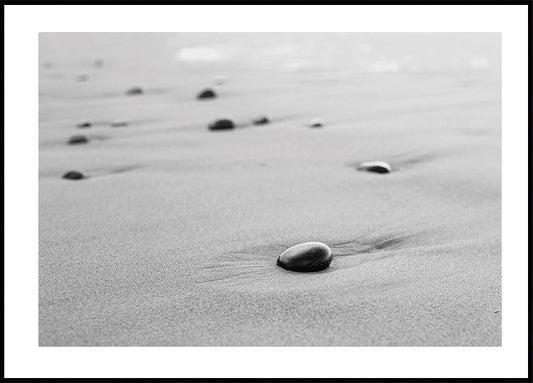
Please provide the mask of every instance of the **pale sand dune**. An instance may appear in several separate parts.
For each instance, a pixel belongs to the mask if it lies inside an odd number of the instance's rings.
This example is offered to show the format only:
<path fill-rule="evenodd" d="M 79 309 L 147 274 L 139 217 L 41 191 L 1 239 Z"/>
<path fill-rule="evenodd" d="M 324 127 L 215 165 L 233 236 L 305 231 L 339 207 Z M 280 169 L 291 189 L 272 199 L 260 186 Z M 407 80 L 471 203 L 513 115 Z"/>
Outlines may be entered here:
<path fill-rule="evenodd" d="M 451 70 L 438 72 L 353 74 L 307 70 L 294 72 L 226 67 L 227 82 L 218 88 L 220 97 L 212 101 L 196 101 L 194 95 L 220 73 L 205 67 L 161 66 L 155 74 L 153 64 L 127 69 L 110 60 L 99 70 L 82 61 L 40 70 L 40 346 L 499 346 L 501 342 L 501 245 L 500 92 L 499 73 L 492 71 Z M 335 257 L 329 269 L 316 273 L 293 273 L 275 266 L 276 257 L 287 247 L 304 241 L 321 241 L 331 246 Z M 355 165 L 370 159 L 390 162 L 394 172 L 384 175 L 358 172 Z M 233 131 L 209 132 L 206 125 L 220 114 L 232 115 L 240 127 Z M 90 178 L 79 181 L 62 180 L 63 172 L 83 168 Z M 85 145 L 70 146 L 65 143 L 73 134 L 86 134 L 92 141 Z M 262 126 L 249 126 L 252 118 L 266 113 L 274 123 Z M 315 116 L 326 120 L 325 128 L 311 130 L 305 125 Z M 124 93 L 130 86 L 143 86 L 147 94 L 128 97 Z M 130 121 L 130 126 L 110 128 L 109 121 L 122 118 Z M 91 129 L 78 129 L 74 126 L 83 119 L 97 122 Z M 77 73 L 89 73 L 88 82 L 73 81 Z"/>

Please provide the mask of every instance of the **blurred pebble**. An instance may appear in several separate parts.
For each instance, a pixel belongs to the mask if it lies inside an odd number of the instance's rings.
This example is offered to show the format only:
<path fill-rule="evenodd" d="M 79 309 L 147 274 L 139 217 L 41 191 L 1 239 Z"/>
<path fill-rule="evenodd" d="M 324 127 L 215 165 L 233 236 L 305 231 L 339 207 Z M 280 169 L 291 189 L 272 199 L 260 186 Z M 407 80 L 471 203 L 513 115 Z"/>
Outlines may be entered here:
<path fill-rule="evenodd" d="M 287 270 L 303 272 L 320 271 L 330 266 L 332 259 L 332 253 L 330 248 L 322 242 L 307 242 L 293 246 L 284 251 L 277 259 L 277 265 Z"/>
<path fill-rule="evenodd" d="M 100 59 L 98 59 L 94 61 L 94 66 L 98 68 L 100 68 L 104 65 L 104 61 Z"/>
<path fill-rule="evenodd" d="M 214 90 L 209 88 L 207 89 L 205 89 L 198 93 L 197 98 L 198 99 L 205 99 L 214 98 L 217 96 Z"/>
<path fill-rule="evenodd" d="M 211 130 L 230 130 L 235 128 L 235 124 L 232 119 L 228 117 L 223 117 L 225 118 L 220 118 L 212 122 L 208 125 L 208 129 Z"/>
<path fill-rule="evenodd" d="M 127 95 L 140 95 L 144 93 L 143 89 L 140 87 L 133 87 L 129 89 L 126 92 Z"/>
<path fill-rule="evenodd" d="M 314 128 L 323 127 L 325 123 L 323 119 L 315 118 L 317 119 L 314 119 L 309 122 L 309 126 L 312 128 Z"/>
<path fill-rule="evenodd" d="M 80 82 L 84 82 L 88 81 L 89 77 L 88 75 L 84 74 L 82 75 L 78 75 L 76 78 L 77 81 Z"/>
<path fill-rule="evenodd" d="M 77 124 L 78 129 L 79 128 L 90 128 L 92 125 L 93 124 L 89 121 L 84 121 Z"/>
<path fill-rule="evenodd" d="M 262 125 L 267 124 L 271 121 L 265 116 L 258 116 L 252 121 L 254 125 Z"/>
<path fill-rule="evenodd" d="M 76 180 L 84 179 L 85 177 L 82 172 L 76 171 L 69 171 L 62 176 L 63 179 Z"/>
<path fill-rule="evenodd" d="M 371 161 L 367 162 L 361 162 L 357 168 L 359 170 L 384 174 L 385 173 L 390 173 L 392 169 L 390 165 L 388 163 L 381 161 Z"/>
<path fill-rule="evenodd" d="M 88 143 L 89 141 L 89 140 L 86 136 L 82 135 L 75 135 L 71 137 L 70 138 L 68 142 L 70 144 L 79 144 Z"/>

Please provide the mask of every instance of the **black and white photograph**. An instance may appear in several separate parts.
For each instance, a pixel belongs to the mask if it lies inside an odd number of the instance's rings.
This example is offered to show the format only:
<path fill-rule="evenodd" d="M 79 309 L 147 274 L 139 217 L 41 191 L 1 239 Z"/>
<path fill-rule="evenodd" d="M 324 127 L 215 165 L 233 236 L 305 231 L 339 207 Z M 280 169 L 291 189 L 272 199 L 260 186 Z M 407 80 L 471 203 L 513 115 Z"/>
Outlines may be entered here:
<path fill-rule="evenodd" d="M 39 42 L 39 342 L 43 346 L 499 346 L 501 342 L 501 105 L 500 34 L 492 33 L 42 33 Z"/>
<path fill-rule="evenodd" d="M 334 350 L 369 352 L 391 349 L 462 349 L 496 354 L 512 343 L 504 340 L 503 320 L 516 314 L 503 297 L 506 284 L 504 258 L 527 259 L 527 253 L 503 251 L 506 237 L 502 222 L 502 180 L 515 176 L 502 170 L 502 156 L 505 131 L 514 128 L 503 122 L 504 106 L 513 102 L 503 96 L 506 34 L 494 29 L 454 31 L 288 30 L 188 30 L 177 25 L 174 29 L 132 30 L 128 28 L 89 30 L 42 29 L 33 35 L 36 94 L 26 94 L 27 102 L 36 103 L 33 174 L 35 237 L 18 237 L 33 244 L 35 281 L 31 342 L 42 353 L 115 352 L 121 349 L 185 350 L 214 350 L 249 349 L 250 358 L 259 358 L 259 350 L 279 352 L 279 365 L 293 365 L 296 377 L 309 377 L 298 358 L 292 361 L 290 354 Z M 307 363 L 316 364 L 321 360 L 307 357 Z"/>

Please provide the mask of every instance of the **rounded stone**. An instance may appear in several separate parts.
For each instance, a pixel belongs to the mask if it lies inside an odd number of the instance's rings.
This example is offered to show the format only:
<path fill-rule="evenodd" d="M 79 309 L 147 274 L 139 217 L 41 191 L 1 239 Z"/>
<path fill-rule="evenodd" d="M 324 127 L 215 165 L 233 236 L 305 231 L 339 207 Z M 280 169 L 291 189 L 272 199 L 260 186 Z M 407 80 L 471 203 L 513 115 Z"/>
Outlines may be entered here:
<path fill-rule="evenodd" d="M 73 135 L 75 136 L 71 136 L 68 142 L 70 144 L 81 144 L 88 143 L 89 141 L 89 140 L 86 136 L 82 135 Z"/>
<path fill-rule="evenodd" d="M 319 271 L 328 268 L 332 261 L 332 251 L 328 246 L 320 242 L 307 242 L 293 246 L 284 251 L 277 259 L 277 265 L 283 268 L 292 271 L 307 272 Z"/>
<path fill-rule="evenodd" d="M 78 129 L 79 128 L 90 128 L 92 125 L 93 124 L 89 121 L 83 121 L 77 124 Z"/>
<path fill-rule="evenodd" d="M 270 121 L 267 116 L 262 115 L 257 117 L 252 121 L 254 125 L 262 125 L 270 123 Z"/>
<path fill-rule="evenodd" d="M 85 178 L 84 174 L 78 171 L 69 171 L 62 176 L 63 179 L 76 180 L 80 180 Z"/>
<path fill-rule="evenodd" d="M 140 95 L 144 93 L 143 89 L 140 87 L 133 87 L 129 89 L 126 92 L 127 95 Z"/>
<path fill-rule="evenodd" d="M 214 130 L 231 130 L 235 128 L 235 124 L 231 118 L 223 117 L 225 118 L 220 118 L 212 122 L 208 125 L 208 129 L 213 131 Z"/>
<path fill-rule="evenodd" d="M 309 126 L 312 128 L 318 128 L 323 127 L 325 123 L 323 119 L 317 118 L 315 119 L 314 119 L 309 122 Z"/>
<path fill-rule="evenodd" d="M 392 170 L 391 166 L 387 163 L 382 161 L 370 161 L 366 162 L 361 162 L 357 168 L 358 170 L 371 172 L 383 174 L 390 173 Z"/>
<path fill-rule="evenodd" d="M 199 92 L 197 96 L 197 99 L 205 99 L 214 98 L 217 96 L 214 90 L 209 88 L 208 88 Z"/>

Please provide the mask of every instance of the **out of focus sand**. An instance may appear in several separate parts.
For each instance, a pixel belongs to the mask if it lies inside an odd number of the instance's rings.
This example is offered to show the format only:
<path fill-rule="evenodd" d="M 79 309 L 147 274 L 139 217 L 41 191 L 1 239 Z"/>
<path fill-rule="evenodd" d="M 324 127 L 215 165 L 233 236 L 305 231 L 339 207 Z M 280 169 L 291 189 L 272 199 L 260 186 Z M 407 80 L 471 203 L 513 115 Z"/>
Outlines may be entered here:
<path fill-rule="evenodd" d="M 364 73 L 325 69 L 279 70 L 264 68 L 150 61 L 126 63 L 106 58 L 103 68 L 94 68 L 89 60 L 68 61 L 61 55 L 50 68 L 40 68 L 40 174 L 39 209 L 40 241 L 39 342 L 41 346 L 499 346 L 501 342 L 501 258 L 500 73 L 488 70 L 407 71 Z M 316 273 L 292 273 L 276 266 L 275 259 L 285 248 L 304 241 L 321 241 L 333 247 L 334 260 L 329 269 Z M 354 165 L 367 159 L 388 161 L 395 170 L 387 176 L 356 171 Z M 220 74 L 227 78 L 214 101 L 197 101 L 193 96 Z M 209 132 L 206 125 L 220 114 L 231 114 L 240 126 L 236 131 Z M 92 177 L 79 182 L 60 179 L 64 171 L 83 169 Z M 87 145 L 70 146 L 65 143 L 72 134 L 85 134 L 94 139 Z M 248 126 L 258 114 L 267 114 L 274 122 L 264 126 Z M 309 129 L 305 124 L 314 117 L 325 118 L 325 128 Z M 128 97 L 124 92 L 136 84 L 146 89 L 145 95 Z M 129 126 L 111 129 L 109 122 L 120 117 L 131 121 Z M 86 119 L 97 123 L 90 129 L 76 129 L 75 124 Z M 87 82 L 75 81 L 78 74 L 89 74 Z"/>

